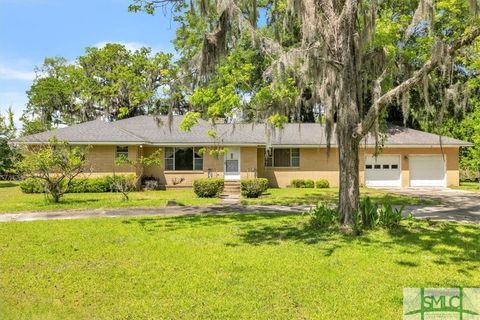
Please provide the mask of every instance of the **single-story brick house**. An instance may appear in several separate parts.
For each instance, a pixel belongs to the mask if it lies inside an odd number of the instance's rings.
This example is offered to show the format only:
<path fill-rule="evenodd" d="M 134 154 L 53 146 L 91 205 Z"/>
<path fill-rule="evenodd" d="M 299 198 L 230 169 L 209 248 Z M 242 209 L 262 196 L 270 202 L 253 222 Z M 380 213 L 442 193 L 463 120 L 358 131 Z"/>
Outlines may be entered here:
<path fill-rule="evenodd" d="M 144 168 L 144 176 L 153 176 L 167 187 L 191 186 L 196 178 L 219 176 L 229 180 L 252 177 L 264 177 L 269 179 L 271 185 L 277 187 L 287 187 L 293 178 L 327 179 L 331 186 L 339 186 L 339 170 L 336 137 L 332 137 L 330 153 L 327 154 L 325 131 L 320 123 L 286 124 L 284 128 L 268 132 L 264 124 L 215 124 L 216 138 L 211 137 L 206 133 L 212 128 L 212 124 L 202 120 L 188 132 L 179 130 L 180 116 L 175 116 L 169 126 L 167 117 L 138 116 L 132 118 L 111 122 L 97 120 L 24 137 L 22 143 L 35 145 L 45 143 L 52 137 L 77 145 L 91 145 L 87 159 L 94 175 L 110 175 L 114 173 L 135 173 L 136 169 L 129 167 L 119 167 L 114 164 L 116 156 L 125 155 L 132 159 L 142 155 L 147 156 L 160 148 L 164 165 Z M 438 187 L 457 186 L 459 182 L 459 147 L 472 145 L 467 142 L 402 127 L 391 126 L 381 154 L 376 159 L 373 155 L 374 141 L 370 138 L 363 141 L 360 153 L 360 180 L 363 185 L 374 187 Z M 227 148 L 227 154 L 215 157 L 206 152 L 198 152 L 202 148 L 214 148 L 219 146 Z"/>

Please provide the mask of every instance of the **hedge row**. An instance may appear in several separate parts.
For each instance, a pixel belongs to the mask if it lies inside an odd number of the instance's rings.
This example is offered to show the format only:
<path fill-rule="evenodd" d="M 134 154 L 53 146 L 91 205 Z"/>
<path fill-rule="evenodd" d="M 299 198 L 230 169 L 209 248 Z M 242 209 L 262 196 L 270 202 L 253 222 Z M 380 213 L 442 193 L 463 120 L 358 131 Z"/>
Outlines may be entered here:
<path fill-rule="evenodd" d="M 77 178 L 72 180 L 70 189 L 67 193 L 91 193 L 112 192 L 116 192 L 115 186 L 115 182 L 121 179 L 125 181 L 129 181 L 132 186 L 132 191 L 135 187 L 135 183 L 136 179 L 135 175 L 119 175 L 117 176 L 109 176 L 90 178 Z M 23 193 L 43 193 L 44 191 L 43 183 L 41 179 L 28 178 L 20 182 L 20 187 Z"/>
<path fill-rule="evenodd" d="M 297 188 L 329 188 L 329 181 L 325 179 L 320 179 L 316 181 L 315 181 L 311 179 L 293 179 L 292 181 L 291 179 L 290 187 Z"/>

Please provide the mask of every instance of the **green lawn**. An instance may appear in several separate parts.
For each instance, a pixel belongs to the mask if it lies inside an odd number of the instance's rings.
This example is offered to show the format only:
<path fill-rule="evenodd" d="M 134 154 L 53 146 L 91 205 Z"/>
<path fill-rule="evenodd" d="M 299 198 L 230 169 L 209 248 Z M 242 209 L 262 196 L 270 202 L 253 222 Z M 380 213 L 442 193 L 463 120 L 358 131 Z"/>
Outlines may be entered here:
<path fill-rule="evenodd" d="M 277 188 L 267 189 L 267 192 L 257 199 L 242 199 L 242 204 L 261 204 L 265 205 L 280 204 L 284 205 L 307 204 L 315 204 L 319 201 L 334 202 L 338 201 L 338 188 L 320 189 L 285 188 L 279 189 Z M 423 204 L 437 204 L 438 200 L 400 195 L 380 190 L 374 189 L 361 188 L 361 197 L 369 196 L 376 202 L 384 203 L 412 205 Z"/>
<path fill-rule="evenodd" d="M 459 187 L 457 187 L 457 189 L 480 192 L 480 183 L 476 182 L 461 182 Z"/>
<path fill-rule="evenodd" d="M 129 207 L 165 207 L 167 200 L 174 200 L 180 205 L 209 205 L 219 203 L 219 199 L 198 198 L 191 189 L 159 191 L 131 192 L 129 201 L 124 201 L 122 195 L 118 193 L 89 193 L 67 194 L 62 198 L 60 203 L 56 204 L 46 200 L 43 194 L 23 194 L 15 182 L 0 182 L 0 213 L 11 212 L 82 209 L 122 208 Z M 338 188 L 322 189 L 315 189 L 285 188 L 283 189 L 268 189 L 266 193 L 257 199 L 241 199 L 242 204 L 274 205 L 273 204 L 285 205 L 308 204 L 315 204 L 319 201 L 334 202 L 338 199 Z M 394 194 L 379 190 L 361 188 L 362 196 L 368 195 L 376 202 L 411 205 L 422 204 L 436 204 L 438 201 Z"/>
<path fill-rule="evenodd" d="M 132 192 L 129 194 L 130 200 L 124 202 L 123 197 L 120 193 L 89 193 L 67 194 L 62 198 L 60 203 L 56 204 L 46 200 L 43 194 L 23 194 L 16 183 L 8 182 L 0 182 L 0 213 L 10 212 L 29 211 L 61 210 L 68 209 L 85 209 L 108 208 L 137 207 L 165 207 L 167 200 L 174 200 L 180 205 L 206 205 L 218 203 L 220 199 L 212 199 L 198 198 L 191 189 L 159 191 Z"/>
<path fill-rule="evenodd" d="M 375 231 L 356 237 L 316 232 L 306 227 L 306 217 L 299 215 L 257 215 L 200 216 L 169 218 L 154 218 L 66 220 L 0 223 L 0 319 L 270 319 L 400 319 L 402 312 L 402 290 L 406 287 L 477 287 L 480 282 L 480 229 L 473 225 L 422 222 L 393 232 Z"/>

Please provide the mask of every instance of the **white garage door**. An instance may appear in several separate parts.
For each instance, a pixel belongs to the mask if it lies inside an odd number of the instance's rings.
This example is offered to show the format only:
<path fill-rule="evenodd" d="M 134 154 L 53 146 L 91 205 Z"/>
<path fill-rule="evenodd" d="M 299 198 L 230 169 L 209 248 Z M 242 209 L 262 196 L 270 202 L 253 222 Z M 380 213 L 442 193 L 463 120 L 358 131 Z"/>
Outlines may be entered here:
<path fill-rule="evenodd" d="M 371 187 L 401 187 L 401 180 L 400 157 L 399 155 L 379 155 L 378 157 L 370 156 L 366 156 L 365 167 L 365 182 L 366 186 Z"/>
<path fill-rule="evenodd" d="M 442 155 L 409 155 L 410 181 L 410 187 L 446 187 L 445 174 L 445 163 Z"/>

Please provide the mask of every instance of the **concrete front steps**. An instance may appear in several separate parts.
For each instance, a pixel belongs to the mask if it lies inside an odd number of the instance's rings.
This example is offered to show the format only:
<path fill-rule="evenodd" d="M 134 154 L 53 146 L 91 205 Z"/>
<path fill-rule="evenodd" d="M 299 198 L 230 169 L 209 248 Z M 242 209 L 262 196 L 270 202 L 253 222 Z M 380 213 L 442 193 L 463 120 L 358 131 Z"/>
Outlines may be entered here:
<path fill-rule="evenodd" d="M 240 201 L 240 181 L 238 180 L 225 180 L 224 183 L 224 189 L 220 197 L 221 198 L 223 203 L 239 203 Z"/>

